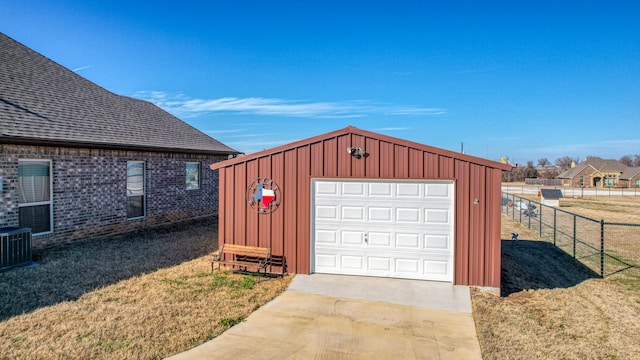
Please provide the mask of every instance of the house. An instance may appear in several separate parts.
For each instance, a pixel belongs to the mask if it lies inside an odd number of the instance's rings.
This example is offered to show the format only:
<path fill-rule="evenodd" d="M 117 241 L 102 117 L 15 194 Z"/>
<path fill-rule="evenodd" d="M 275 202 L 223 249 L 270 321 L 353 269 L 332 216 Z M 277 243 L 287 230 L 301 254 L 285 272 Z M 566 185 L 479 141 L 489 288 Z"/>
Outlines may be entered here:
<path fill-rule="evenodd" d="M 640 188 L 640 167 L 630 167 L 625 170 L 620 176 L 619 187 L 626 188 Z"/>
<path fill-rule="evenodd" d="M 32 228 L 34 247 L 47 247 L 93 237 L 121 233 L 153 225 L 215 214 L 217 198 L 217 174 L 205 170 L 207 165 L 226 159 L 239 153 L 148 102 L 112 93 L 0 33 L 0 227 L 17 226 Z"/>
<path fill-rule="evenodd" d="M 637 173 L 632 169 L 636 168 L 630 168 L 616 160 L 608 159 L 607 160 L 597 157 L 590 157 L 578 165 L 572 164 L 571 168 L 560 174 L 557 178 L 562 180 L 562 186 L 593 188 L 592 187 L 600 188 L 607 187 L 620 187 L 623 185 L 629 185 L 623 187 L 633 187 L 632 183 L 633 179 L 640 179 Z"/>
<path fill-rule="evenodd" d="M 302 274 L 327 273 L 431 280 L 496 288 L 500 288 L 501 252 L 501 173 L 512 169 L 508 165 L 350 127 L 259 152 L 213 164 L 210 168 L 219 170 L 219 242 L 270 247 L 274 255 L 284 256 L 289 271 Z"/>

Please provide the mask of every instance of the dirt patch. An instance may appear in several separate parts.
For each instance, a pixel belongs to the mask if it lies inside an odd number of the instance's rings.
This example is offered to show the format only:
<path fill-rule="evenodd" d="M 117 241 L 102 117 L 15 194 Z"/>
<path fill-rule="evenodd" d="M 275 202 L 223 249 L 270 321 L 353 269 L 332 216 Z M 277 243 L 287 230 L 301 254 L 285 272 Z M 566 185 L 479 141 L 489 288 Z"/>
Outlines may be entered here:
<path fill-rule="evenodd" d="M 46 254 L 40 267 L 16 270 L 1 274 L 2 286 L 0 297 L 3 318 L 0 322 L 0 358 L 41 359 L 148 359 L 162 358 L 189 349 L 214 337 L 246 318 L 250 313 L 282 292 L 290 281 L 290 277 L 266 279 L 258 283 L 255 276 L 221 272 L 211 273 L 210 254 L 217 247 L 211 222 L 188 223 L 182 228 L 158 229 L 148 232 L 60 249 Z"/>

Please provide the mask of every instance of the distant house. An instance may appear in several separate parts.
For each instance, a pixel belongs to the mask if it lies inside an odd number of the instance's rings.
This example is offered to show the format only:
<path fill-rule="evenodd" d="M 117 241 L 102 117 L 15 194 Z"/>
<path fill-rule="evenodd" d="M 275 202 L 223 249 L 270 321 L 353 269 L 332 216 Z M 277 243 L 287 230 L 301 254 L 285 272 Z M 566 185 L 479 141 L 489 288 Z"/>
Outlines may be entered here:
<path fill-rule="evenodd" d="M 112 93 L 0 33 L 0 227 L 11 226 L 31 227 L 34 237 L 34 246 L 41 247 L 67 243 L 86 238 L 121 233 L 161 223 L 167 223 L 189 218 L 214 215 L 217 210 L 217 173 L 206 170 L 208 165 L 239 153 L 148 102 Z"/>
<path fill-rule="evenodd" d="M 632 167 L 634 168 L 629 168 L 622 173 L 620 177 L 620 187 L 631 188 L 640 188 L 640 167 Z"/>
<path fill-rule="evenodd" d="M 559 175 L 557 178 L 562 180 L 562 185 L 566 186 L 591 188 L 616 187 L 640 187 L 640 172 L 640 168 L 630 168 L 616 160 L 609 159 L 607 160 L 597 157 L 591 157 L 583 162 L 572 167 Z"/>

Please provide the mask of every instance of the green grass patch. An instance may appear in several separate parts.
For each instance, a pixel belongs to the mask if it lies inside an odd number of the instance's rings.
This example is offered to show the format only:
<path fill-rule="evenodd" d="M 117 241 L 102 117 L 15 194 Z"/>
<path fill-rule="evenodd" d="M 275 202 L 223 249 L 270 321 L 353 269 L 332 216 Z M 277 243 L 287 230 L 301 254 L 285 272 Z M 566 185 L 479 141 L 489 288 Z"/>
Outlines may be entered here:
<path fill-rule="evenodd" d="M 223 318 L 219 320 L 218 324 L 221 326 L 226 327 L 231 327 L 241 322 L 245 319 L 245 316 L 239 316 L 237 317 L 227 318 Z"/>

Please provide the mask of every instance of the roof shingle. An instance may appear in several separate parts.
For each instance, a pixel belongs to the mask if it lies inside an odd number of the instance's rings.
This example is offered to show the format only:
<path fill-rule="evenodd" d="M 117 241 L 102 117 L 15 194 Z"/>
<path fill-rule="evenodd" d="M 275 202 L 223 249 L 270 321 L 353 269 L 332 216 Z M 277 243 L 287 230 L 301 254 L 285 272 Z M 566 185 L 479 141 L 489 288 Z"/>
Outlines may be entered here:
<path fill-rule="evenodd" d="M 226 154 L 238 154 L 239 152 L 223 144 L 149 102 L 115 94 L 0 33 L 0 142 L 15 142 L 52 143 L 122 148 L 136 148 L 163 151 Z"/>

